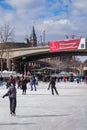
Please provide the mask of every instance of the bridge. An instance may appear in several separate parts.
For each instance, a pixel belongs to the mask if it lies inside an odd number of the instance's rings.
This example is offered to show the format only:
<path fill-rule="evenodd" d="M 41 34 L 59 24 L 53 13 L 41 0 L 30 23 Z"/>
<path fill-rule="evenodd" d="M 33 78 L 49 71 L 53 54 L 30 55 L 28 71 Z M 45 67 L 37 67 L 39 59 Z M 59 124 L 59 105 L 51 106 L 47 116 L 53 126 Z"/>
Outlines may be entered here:
<path fill-rule="evenodd" d="M 70 56 L 68 55 L 75 56 L 86 56 L 87 54 L 87 49 L 74 50 L 64 51 L 50 52 L 50 47 L 48 46 L 38 46 L 36 47 L 21 48 L 17 48 L 11 49 L 6 50 L 6 52 L 4 52 L 3 59 L 4 57 L 7 61 L 7 66 L 9 69 L 10 65 L 10 61 L 13 60 L 19 60 L 24 56 L 26 56 L 28 61 L 33 61 L 44 58 L 54 57 L 59 56 L 64 56 L 62 55 L 66 56 Z"/>
<path fill-rule="evenodd" d="M 5 53 L 4 51 L 4 56 L 2 57 L 7 59 L 8 58 L 7 55 L 7 51 L 9 54 L 9 59 L 18 59 L 22 57 L 23 56 L 29 57 L 30 61 L 33 60 L 41 59 L 44 58 L 53 57 L 65 55 L 80 56 L 86 56 L 87 54 L 87 49 L 83 49 L 75 50 L 62 51 L 50 52 L 50 47 L 48 46 L 39 46 L 35 47 L 31 47 L 25 48 L 20 48 L 8 49 Z"/>

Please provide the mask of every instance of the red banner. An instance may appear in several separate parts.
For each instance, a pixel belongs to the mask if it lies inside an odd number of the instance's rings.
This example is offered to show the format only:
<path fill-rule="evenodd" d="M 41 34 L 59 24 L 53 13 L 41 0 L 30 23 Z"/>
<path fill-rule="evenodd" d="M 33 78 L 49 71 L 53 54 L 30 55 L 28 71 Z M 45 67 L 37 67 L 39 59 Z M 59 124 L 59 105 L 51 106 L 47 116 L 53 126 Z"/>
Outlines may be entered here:
<path fill-rule="evenodd" d="M 54 42 L 50 42 L 50 52 L 57 51 L 58 51 L 58 42 L 56 41 Z"/>
<path fill-rule="evenodd" d="M 56 41 L 50 42 L 50 52 L 62 51 L 67 50 L 77 50 L 79 48 L 80 42 L 81 39 L 74 39 L 70 40 L 67 40 L 63 41 L 65 40 L 61 41 Z"/>

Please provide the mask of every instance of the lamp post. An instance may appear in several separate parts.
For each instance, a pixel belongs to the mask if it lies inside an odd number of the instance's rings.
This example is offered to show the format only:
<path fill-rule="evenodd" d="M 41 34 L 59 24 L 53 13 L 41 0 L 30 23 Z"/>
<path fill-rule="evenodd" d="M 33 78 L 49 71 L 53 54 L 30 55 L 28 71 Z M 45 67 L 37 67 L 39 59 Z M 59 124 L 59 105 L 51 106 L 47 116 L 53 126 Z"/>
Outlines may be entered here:
<path fill-rule="evenodd" d="M 12 61 L 12 73 L 14 69 L 14 63 Z"/>
<path fill-rule="evenodd" d="M 24 64 L 24 74 L 26 77 L 26 64 Z"/>
<path fill-rule="evenodd" d="M 40 35 L 40 41 L 42 46 L 43 46 L 42 37 L 42 35 Z"/>
<path fill-rule="evenodd" d="M 43 32 L 43 45 L 45 45 L 45 29 Z"/>

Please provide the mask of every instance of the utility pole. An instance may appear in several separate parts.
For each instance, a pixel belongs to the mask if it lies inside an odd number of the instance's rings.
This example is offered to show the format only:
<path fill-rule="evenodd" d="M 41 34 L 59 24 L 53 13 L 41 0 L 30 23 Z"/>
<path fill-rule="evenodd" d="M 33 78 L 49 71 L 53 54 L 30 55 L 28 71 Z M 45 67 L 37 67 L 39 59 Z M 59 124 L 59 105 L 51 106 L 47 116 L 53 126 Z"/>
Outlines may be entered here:
<path fill-rule="evenodd" d="M 43 45 L 45 45 L 45 29 L 43 32 Z"/>
<path fill-rule="evenodd" d="M 40 41 L 42 46 L 43 46 L 42 37 L 42 35 L 40 35 Z"/>

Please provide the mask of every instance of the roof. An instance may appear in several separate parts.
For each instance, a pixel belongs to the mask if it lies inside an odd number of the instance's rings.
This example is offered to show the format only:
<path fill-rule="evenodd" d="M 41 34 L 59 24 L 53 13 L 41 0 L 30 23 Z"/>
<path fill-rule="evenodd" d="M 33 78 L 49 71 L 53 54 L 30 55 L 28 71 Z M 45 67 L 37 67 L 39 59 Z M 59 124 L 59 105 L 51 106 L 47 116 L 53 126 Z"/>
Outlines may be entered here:
<path fill-rule="evenodd" d="M 36 39 L 36 36 L 34 26 L 32 28 L 31 36 L 30 34 L 30 39 Z"/>

